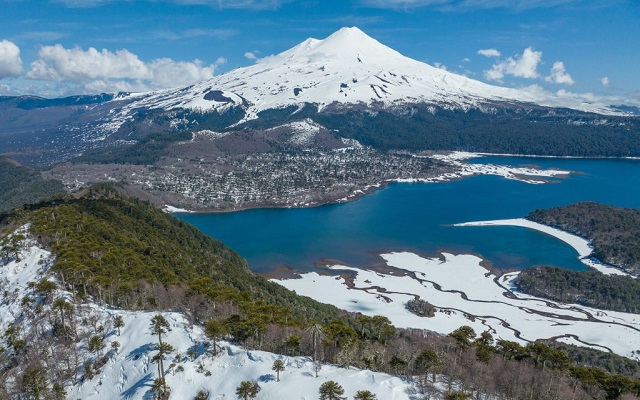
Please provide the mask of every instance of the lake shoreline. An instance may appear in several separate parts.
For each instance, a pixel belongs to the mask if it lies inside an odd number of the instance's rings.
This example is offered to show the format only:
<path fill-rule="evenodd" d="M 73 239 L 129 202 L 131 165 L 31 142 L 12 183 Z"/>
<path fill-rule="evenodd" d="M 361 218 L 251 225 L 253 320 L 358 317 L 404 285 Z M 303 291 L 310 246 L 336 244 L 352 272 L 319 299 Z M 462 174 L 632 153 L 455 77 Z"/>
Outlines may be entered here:
<path fill-rule="evenodd" d="M 593 257 L 593 246 L 589 240 L 559 229 L 532 221 L 525 218 L 518 218 L 516 219 L 493 220 L 485 221 L 478 221 L 455 224 L 451 226 L 462 227 L 502 226 L 513 226 L 527 228 L 550 235 L 566 243 L 577 251 L 579 260 L 590 268 L 598 271 L 606 275 L 616 275 L 631 276 L 614 265 L 608 265 Z"/>
<path fill-rule="evenodd" d="M 519 167 L 487 164 L 475 164 L 464 162 L 468 159 L 490 156 L 490 154 L 459 152 L 439 153 L 427 156 L 415 155 L 417 157 L 427 157 L 442 162 L 444 166 L 437 169 L 432 176 L 424 177 L 415 177 L 387 179 L 367 184 L 360 188 L 354 190 L 346 196 L 324 193 L 324 199 L 316 201 L 296 201 L 291 204 L 278 204 L 264 203 L 231 205 L 213 208 L 207 207 L 191 210 L 166 204 L 161 208 L 168 213 L 219 214 L 238 212 L 256 209 L 299 209 L 319 207 L 326 205 L 339 204 L 354 202 L 365 196 L 386 188 L 391 184 L 400 183 L 447 183 L 457 181 L 465 178 L 482 175 L 495 175 L 507 179 L 514 180 L 530 184 L 541 184 L 558 183 L 551 178 L 563 179 L 580 171 L 573 171 L 554 169 L 544 169 L 536 167 L 524 166 Z"/>

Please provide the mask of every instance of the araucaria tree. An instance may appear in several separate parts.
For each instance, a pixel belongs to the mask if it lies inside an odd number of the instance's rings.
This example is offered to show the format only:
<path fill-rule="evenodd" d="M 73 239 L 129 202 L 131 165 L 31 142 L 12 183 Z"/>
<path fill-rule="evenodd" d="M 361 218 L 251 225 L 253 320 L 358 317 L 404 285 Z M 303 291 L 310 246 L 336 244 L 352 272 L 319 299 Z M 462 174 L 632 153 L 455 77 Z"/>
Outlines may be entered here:
<path fill-rule="evenodd" d="M 96 358 L 100 356 L 105 345 L 104 343 L 104 339 L 100 336 L 99 335 L 95 335 L 90 338 L 88 345 L 88 350 L 96 355 Z"/>
<path fill-rule="evenodd" d="M 334 381 L 327 381 L 320 386 L 319 391 L 319 400 L 346 400 L 346 397 L 340 397 L 344 394 L 344 390 L 341 385 Z"/>
<path fill-rule="evenodd" d="M 158 393 L 160 398 L 168 398 L 168 391 L 166 383 L 163 362 L 167 354 L 173 351 L 173 347 L 169 344 L 162 341 L 162 337 L 171 330 L 168 321 L 160 314 L 156 314 L 151 320 L 151 324 L 150 328 L 151 334 L 158 336 L 158 344 L 154 347 L 158 352 L 152 359 L 152 361 L 158 363 L 158 372 L 159 376 Z"/>
<path fill-rule="evenodd" d="M 242 381 L 240 385 L 236 389 L 236 395 L 238 399 L 247 400 L 255 398 L 260 390 L 260 386 L 256 383 L 249 381 Z"/>
<path fill-rule="evenodd" d="M 368 390 L 359 390 L 361 391 L 357 391 L 354 397 L 354 400 L 377 400 L 377 396 L 373 393 Z"/>
<path fill-rule="evenodd" d="M 117 330 L 118 334 L 119 337 L 121 333 L 121 328 L 123 328 L 125 324 L 124 323 L 123 317 L 120 315 L 116 315 L 114 319 L 114 326 Z"/>
<path fill-rule="evenodd" d="M 206 323 L 204 330 L 207 337 L 212 341 L 213 345 L 213 350 L 214 354 L 217 354 L 217 341 L 227 333 L 226 327 L 220 322 L 216 320 L 211 320 Z"/>
<path fill-rule="evenodd" d="M 277 376 L 277 380 L 279 383 L 279 373 L 285 370 L 285 366 L 283 361 L 279 359 L 278 359 L 274 361 L 272 368 L 272 370 L 276 372 Z"/>
<path fill-rule="evenodd" d="M 31 367 L 26 369 L 22 378 L 22 390 L 28 397 L 26 398 L 37 400 L 44 399 L 47 393 L 47 384 L 46 369 L 39 367 Z"/>

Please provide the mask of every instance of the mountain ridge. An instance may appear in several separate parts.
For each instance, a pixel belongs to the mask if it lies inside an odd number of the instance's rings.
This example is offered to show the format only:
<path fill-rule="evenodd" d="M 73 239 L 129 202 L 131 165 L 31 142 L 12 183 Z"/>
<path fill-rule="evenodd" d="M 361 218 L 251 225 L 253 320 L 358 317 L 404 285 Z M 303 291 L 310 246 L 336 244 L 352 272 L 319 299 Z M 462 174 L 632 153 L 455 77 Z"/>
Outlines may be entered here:
<path fill-rule="evenodd" d="M 259 113 L 268 109 L 308 103 L 317 105 L 319 111 L 333 103 L 347 105 L 381 103 L 386 106 L 415 103 L 425 103 L 439 105 L 449 109 L 463 109 L 476 108 L 492 102 L 510 102 L 551 107 L 564 107 L 580 111 L 611 115 L 627 115 L 605 104 L 588 103 L 565 92 L 552 95 L 536 88 L 516 89 L 491 85 L 411 59 L 372 38 L 356 27 L 341 29 L 322 40 L 310 38 L 288 50 L 261 59 L 254 65 L 233 70 L 186 88 L 172 89 L 140 95 L 132 95 L 136 100 L 124 110 L 140 107 L 175 109 L 223 110 L 231 106 L 245 106 L 247 114 L 243 121 L 258 118 Z"/>
<path fill-rule="evenodd" d="M 180 137 L 206 131 L 223 132 L 241 136 L 248 132 L 254 132 L 308 119 L 320 124 L 336 137 L 358 141 L 377 150 L 428 151 L 465 151 L 563 156 L 627 157 L 640 155 L 640 118 L 632 116 L 634 109 L 583 100 L 589 97 L 562 91 L 552 94 L 538 87 L 519 89 L 494 86 L 408 58 L 367 35 L 356 27 L 342 29 L 322 40 L 310 38 L 276 55 L 265 57 L 252 66 L 239 68 L 187 87 L 143 93 L 124 93 L 46 100 L 31 98 L 0 98 L 0 153 L 32 166 L 47 166 L 73 159 L 97 148 L 121 148 L 142 145 L 146 138 L 158 134 Z"/>

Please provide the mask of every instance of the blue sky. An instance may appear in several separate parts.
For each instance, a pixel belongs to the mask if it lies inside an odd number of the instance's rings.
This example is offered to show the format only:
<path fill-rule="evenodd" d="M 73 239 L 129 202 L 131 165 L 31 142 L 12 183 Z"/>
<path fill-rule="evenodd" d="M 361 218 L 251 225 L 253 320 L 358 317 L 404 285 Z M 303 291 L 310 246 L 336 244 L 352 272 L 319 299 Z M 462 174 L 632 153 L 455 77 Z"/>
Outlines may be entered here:
<path fill-rule="evenodd" d="M 0 0 L 0 94 L 32 94 L 48 96 L 123 90 L 145 90 L 189 84 L 238 67 L 250 65 L 258 58 L 283 51 L 310 37 L 322 39 L 343 26 L 357 26 L 371 36 L 409 57 L 490 83 L 513 87 L 537 85 L 549 91 L 589 92 L 599 96 L 640 97 L 640 1 L 632 0 L 247 0 L 56 0 L 46 1 Z"/>

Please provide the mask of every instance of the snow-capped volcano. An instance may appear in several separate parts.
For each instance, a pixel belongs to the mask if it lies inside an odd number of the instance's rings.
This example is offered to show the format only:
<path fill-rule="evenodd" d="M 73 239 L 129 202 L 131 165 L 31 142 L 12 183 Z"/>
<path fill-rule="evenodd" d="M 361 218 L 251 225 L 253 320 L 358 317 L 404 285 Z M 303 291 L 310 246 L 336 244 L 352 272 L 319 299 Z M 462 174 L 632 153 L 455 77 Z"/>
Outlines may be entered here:
<path fill-rule="evenodd" d="M 530 103 L 552 107 L 564 107 L 582 111 L 612 114 L 616 112 L 605 105 L 586 102 L 579 97 L 563 92 L 555 95 L 540 89 L 514 89 L 491 85 L 408 58 L 370 37 L 356 27 L 339 29 L 324 40 L 308 39 L 287 51 L 259 60 L 257 64 L 234 70 L 187 88 L 166 90 L 143 95 L 130 106 L 171 109 L 184 108 L 207 110 L 227 108 L 231 106 L 243 106 L 246 110 L 246 119 L 251 119 L 264 110 L 308 103 L 317 105 L 319 110 L 332 103 L 349 104 L 364 104 L 381 103 L 386 106 L 414 103 L 425 103 L 447 108 L 459 108 L 466 109 L 492 102 L 507 102 Z"/>

